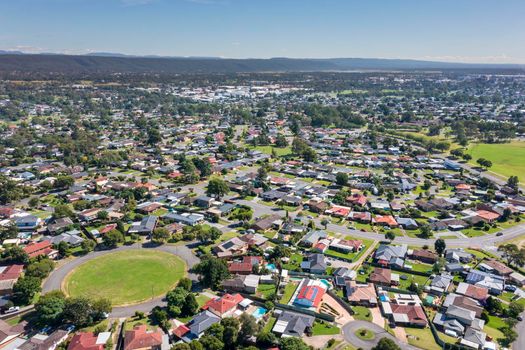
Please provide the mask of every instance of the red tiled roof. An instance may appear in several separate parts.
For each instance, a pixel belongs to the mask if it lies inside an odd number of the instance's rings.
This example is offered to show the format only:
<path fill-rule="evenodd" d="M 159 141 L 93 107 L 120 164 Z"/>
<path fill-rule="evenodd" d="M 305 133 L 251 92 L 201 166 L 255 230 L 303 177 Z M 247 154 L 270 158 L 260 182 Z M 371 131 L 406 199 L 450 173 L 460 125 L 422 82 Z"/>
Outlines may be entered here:
<path fill-rule="evenodd" d="M 426 325 L 427 321 L 426 316 L 421 306 L 417 305 L 400 305 L 391 303 L 390 305 L 393 313 L 400 314 L 406 314 L 408 318 L 410 323 L 415 324 Z"/>
<path fill-rule="evenodd" d="M 147 325 L 139 325 L 141 326 L 136 326 L 133 330 L 125 332 L 124 343 L 124 350 L 142 349 L 146 348 L 159 347 L 162 343 L 162 332 L 155 332 L 147 331 Z"/>
<path fill-rule="evenodd" d="M 104 344 L 96 344 L 98 336 L 91 332 L 85 333 L 78 333 L 73 336 L 67 350 L 104 350 Z"/>
<path fill-rule="evenodd" d="M 234 308 L 236 308 L 239 303 L 245 299 L 238 293 L 233 295 L 229 294 L 226 294 L 221 297 L 214 299 L 209 300 L 202 308 L 202 309 L 211 311 L 219 315 L 222 315 L 230 311 Z"/>
<path fill-rule="evenodd" d="M 244 263 L 246 262 L 233 262 L 229 264 L 228 269 L 230 273 L 247 272 L 252 272 L 253 268 L 253 266 L 250 262 Z"/>
<path fill-rule="evenodd" d="M 374 218 L 374 222 L 386 224 L 390 226 L 397 226 L 398 224 L 394 217 L 390 215 L 386 215 L 382 216 L 380 215 L 378 215 Z"/>
<path fill-rule="evenodd" d="M 7 267 L 0 275 L 0 280 L 9 280 L 18 279 L 23 271 L 23 265 L 18 264 L 14 264 Z"/>
<path fill-rule="evenodd" d="M 173 334 L 179 338 L 182 338 L 185 334 L 189 332 L 190 330 L 185 324 L 181 325 L 175 329 L 173 330 Z"/>
<path fill-rule="evenodd" d="M 488 289 L 486 288 L 473 285 L 468 285 L 468 286 L 464 294 L 466 296 L 468 296 L 477 300 L 483 300 L 487 299 L 488 295 Z"/>
<path fill-rule="evenodd" d="M 481 218 L 486 220 L 491 221 L 498 219 L 500 216 L 500 215 L 494 212 L 489 211 L 485 210 L 479 210 L 476 212 L 477 216 L 481 217 Z"/>
<path fill-rule="evenodd" d="M 42 255 L 46 255 L 50 253 L 52 251 L 51 244 L 49 241 L 40 241 L 42 242 L 32 243 L 28 244 L 27 246 L 22 249 L 28 254 L 30 258 Z"/>

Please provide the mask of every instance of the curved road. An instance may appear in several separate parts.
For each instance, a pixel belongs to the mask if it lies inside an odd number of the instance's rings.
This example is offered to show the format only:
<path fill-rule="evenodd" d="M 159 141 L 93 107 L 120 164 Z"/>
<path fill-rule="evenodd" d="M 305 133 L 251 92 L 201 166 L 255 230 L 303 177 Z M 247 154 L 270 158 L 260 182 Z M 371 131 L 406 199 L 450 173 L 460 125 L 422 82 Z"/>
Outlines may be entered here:
<path fill-rule="evenodd" d="M 346 341 L 358 348 L 366 349 L 370 349 L 376 345 L 381 338 L 385 337 L 390 339 L 394 341 L 401 349 L 406 350 L 421 350 L 421 349 L 400 341 L 389 333 L 383 328 L 371 322 L 364 321 L 360 320 L 356 320 L 348 323 L 343 326 L 342 330 L 342 334 L 345 340 Z M 356 331 L 363 328 L 370 330 L 375 333 L 375 338 L 371 340 L 364 340 L 355 335 Z"/>
<path fill-rule="evenodd" d="M 60 290 L 62 282 L 67 275 L 74 269 L 80 265 L 94 258 L 114 252 L 126 250 L 141 249 L 148 249 L 164 251 L 178 256 L 184 260 L 190 269 L 200 261 L 187 246 L 183 245 L 178 246 L 172 245 L 151 246 L 146 244 L 137 243 L 129 246 L 123 246 L 110 250 L 95 251 L 86 255 L 67 262 L 52 272 L 45 281 L 42 288 L 42 292 L 45 293 L 55 290 Z M 162 306 L 166 304 L 164 297 L 158 297 L 142 303 L 126 306 L 114 307 L 110 316 L 115 318 L 132 316 L 137 311 L 148 313 L 156 306 Z M 188 277 L 195 281 L 198 280 L 196 276 L 190 273 Z"/>

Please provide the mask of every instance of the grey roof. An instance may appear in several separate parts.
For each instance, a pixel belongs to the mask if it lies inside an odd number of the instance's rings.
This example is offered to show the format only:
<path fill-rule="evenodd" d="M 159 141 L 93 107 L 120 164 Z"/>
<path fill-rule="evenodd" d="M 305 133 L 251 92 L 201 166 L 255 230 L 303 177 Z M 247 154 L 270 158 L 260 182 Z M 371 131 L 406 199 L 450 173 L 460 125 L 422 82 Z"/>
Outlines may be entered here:
<path fill-rule="evenodd" d="M 375 259 L 379 260 L 383 260 L 390 261 L 394 258 L 400 258 L 404 259 L 407 253 L 408 248 L 407 245 L 402 245 L 396 246 L 394 245 L 380 244 L 376 251 L 375 255 Z"/>
<path fill-rule="evenodd" d="M 191 333 L 198 335 L 202 333 L 212 325 L 212 324 L 220 322 L 220 318 L 212 313 L 206 310 L 207 311 L 203 311 L 195 316 L 190 323 L 189 328 Z"/>
<path fill-rule="evenodd" d="M 278 322 L 283 321 L 288 323 L 283 333 L 283 334 L 287 335 L 296 336 L 302 336 L 304 333 L 307 327 L 312 327 L 315 319 L 313 316 L 306 315 L 287 311 L 285 311 L 279 316 Z"/>
<path fill-rule="evenodd" d="M 304 242 L 312 245 L 316 243 L 320 239 L 325 238 L 327 237 L 327 233 L 325 231 L 319 230 L 312 230 L 305 235 L 302 240 Z"/>
<path fill-rule="evenodd" d="M 468 341 L 482 346 L 485 344 L 486 334 L 483 332 L 474 329 L 470 327 L 468 327 L 463 338 L 464 339 Z"/>

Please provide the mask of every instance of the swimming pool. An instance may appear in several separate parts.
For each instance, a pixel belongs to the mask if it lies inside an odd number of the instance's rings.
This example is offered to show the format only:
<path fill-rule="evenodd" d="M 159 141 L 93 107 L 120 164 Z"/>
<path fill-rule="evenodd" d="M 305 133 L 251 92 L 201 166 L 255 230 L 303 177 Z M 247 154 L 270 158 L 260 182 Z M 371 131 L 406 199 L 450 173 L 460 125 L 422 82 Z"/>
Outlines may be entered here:
<path fill-rule="evenodd" d="M 332 284 L 330 283 L 331 282 L 325 279 L 322 279 L 319 281 L 327 286 L 327 289 L 330 289 L 332 286 Z"/>
<path fill-rule="evenodd" d="M 252 316 L 257 319 L 263 317 L 267 310 L 268 309 L 266 309 L 262 307 L 258 307 L 252 314 Z"/>
<path fill-rule="evenodd" d="M 379 297 L 380 301 L 384 302 L 388 302 L 389 300 L 387 296 L 383 294 L 382 293 Z"/>
<path fill-rule="evenodd" d="M 275 264 L 271 263 L 270 264 L 266 264 L 266 268 L 271 271 L 275 271 L 276 269 L 276 268 Z"/>

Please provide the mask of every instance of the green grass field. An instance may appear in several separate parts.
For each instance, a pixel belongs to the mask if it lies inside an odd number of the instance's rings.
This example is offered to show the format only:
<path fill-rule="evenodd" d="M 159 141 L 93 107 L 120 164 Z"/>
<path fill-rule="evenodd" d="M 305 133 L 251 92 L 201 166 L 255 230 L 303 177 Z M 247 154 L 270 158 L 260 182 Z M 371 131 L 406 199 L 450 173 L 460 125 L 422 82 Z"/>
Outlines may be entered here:
<path fill-rule="evenodd" d="M 179 279 L 186 274 L 186 264 L 179 258 L 171 254 L 155 250 L 126 250 L 107 254 L 89 261 L 79 266 L 67 276 L 63 284 L 66 294 L 73 296 L 105 297 L 111 300 L 113 305 L 121 305 L 137 303 L 164 294 L 176 285 Z"/>
<path fill-rule="evenodd" d="M 489 170 L 506 178 L 510 176 L 517 175 L 520 179 L 521 183 L 524 183 L 525 179 L 521 176 L 525 171 L 525 142 L 513 141 L 514 142 L 499 144 L 473 144 L 469 147 L 468 152 L 472 157 L 471 164 L 476 165 L 476 159 L 483 158 L 490 160 L 494 165 Z"/>

